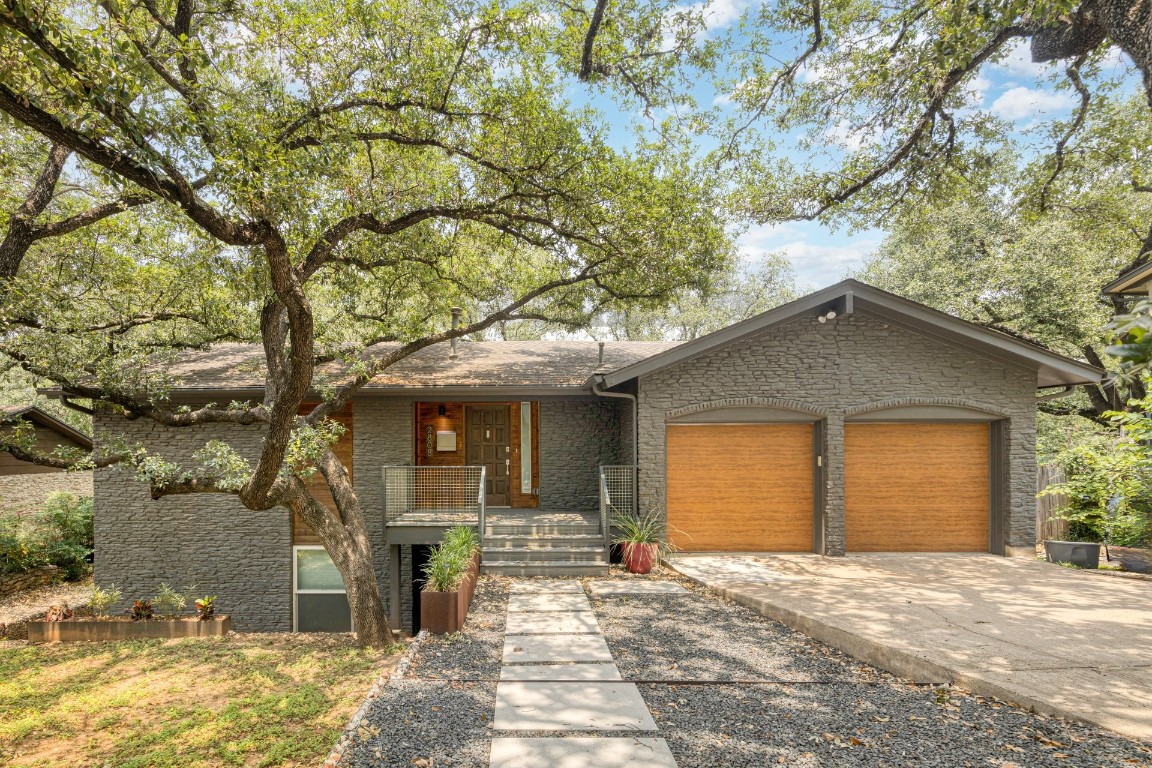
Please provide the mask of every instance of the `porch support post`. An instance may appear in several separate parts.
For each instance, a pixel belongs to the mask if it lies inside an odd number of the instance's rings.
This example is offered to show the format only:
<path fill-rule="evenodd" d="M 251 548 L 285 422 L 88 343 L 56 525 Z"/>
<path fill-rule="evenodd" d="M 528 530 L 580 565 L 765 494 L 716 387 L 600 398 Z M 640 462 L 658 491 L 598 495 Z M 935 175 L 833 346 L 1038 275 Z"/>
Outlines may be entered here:
<path fill-rule="evenodd" d="M 401 549 L 399 545 L 389 545 L 389 621 L 392 627 L 398 629 L 402 629 L 401 596 Z"/>

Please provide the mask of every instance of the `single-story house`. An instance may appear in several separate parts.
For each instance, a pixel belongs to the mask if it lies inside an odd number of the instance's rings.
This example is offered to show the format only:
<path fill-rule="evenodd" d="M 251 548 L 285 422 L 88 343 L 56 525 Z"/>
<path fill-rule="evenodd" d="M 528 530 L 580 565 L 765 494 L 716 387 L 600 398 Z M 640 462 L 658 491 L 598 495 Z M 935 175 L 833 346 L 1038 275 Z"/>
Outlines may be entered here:
<path fill-rule="evenodd" d="M 93 495 L 93 471 L 66 471 L 19 460 L 6 452 L 0 452 L 0 511 L 23 515 L 39 511 L 50 494 L 57 492 L 66 492 L 84 496 Z M 39 453 L 48 454 L 60 447 L 90 451 L 93 443 L 88 435 L 42 409 L 30 404 L 15 405 L 0 406 L 0 430 L 10 431 L 21 422 L 30 422 L 35 430 L 35 450 Z"/>
<path fill-rule="evenodd" d="M 550 341 L 475 341 L 427 348 L 385 371 L 362 390 L 341 417 L 347 430 L 338 447 L 371 520 L 379 580 L 395 624 L 414 630 L 413 602 L 422 559 L 447 525 L 462 521 L 481 526 L 486 569 L 507 573 L 590 573 L 605 569 L 605 520 L 613 510 L 635 508 L 665 515 L 673 542 L 686 552 L 812 552 L 828 555 L 876 551 L 979 552 L 1032 556 L 1035 532 L 1035 416 L 1037 391 L 1098 381 L 1100 370 L 849 279 L 722 330 L 686 343 Z M 205 495 L 152 499 L 130 472 L 107 469 L 96 474 L 96 580 L 123 586 L 126 598 L 146 596 L 163 580 L 217 595 L 244 630 L 348 628 L 340 580 L 311 531 L 285 513 L 245 511 L 232 497 Z M 261 347 L 233 344 L 190 355 L 175 368 L 174 401 L 193 403 L 259 399 L 262 392 Z M 175 430 L 98 413 L 95 420 L 97 440 L 123 435 L 180 462 L 211 437 L 256 453 L 261 430 L 231 425 Z"/>

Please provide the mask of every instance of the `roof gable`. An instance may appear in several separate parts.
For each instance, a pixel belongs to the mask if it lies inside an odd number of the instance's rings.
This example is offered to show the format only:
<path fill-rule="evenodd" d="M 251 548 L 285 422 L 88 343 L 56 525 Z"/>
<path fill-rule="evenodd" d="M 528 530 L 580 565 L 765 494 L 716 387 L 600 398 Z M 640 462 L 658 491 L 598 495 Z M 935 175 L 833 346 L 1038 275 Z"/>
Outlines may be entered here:
<path fill-rule="evenodd" d="M 27 419 L 77 443 L 87 450 L 92 450 L 92 440 L 88 435 L 74 428 L 60 419 L 33 405 L 20 405 L 0 406 L 0 423 L 5 422 L 10 423 L 19 419 Z"/>
<path fill-rule="evenodd" d="M 908 327 L 915 331 L 947 341 L 969 347 L 990 356 L 1005 358 L 1032 366 L 1037 370 L 1037 387 L 1069 386 L 1099 381 L 1104 372 L 1085 363 L 1068 358 L 1037 346 L 958 318 L 852 279 L 848 279 L 746 320 L 603 375 L 603 386 L 612 387 L 746 339 L 801 316 L 818 316 L 833 312 L 840 316 L 862 308 Z"/>

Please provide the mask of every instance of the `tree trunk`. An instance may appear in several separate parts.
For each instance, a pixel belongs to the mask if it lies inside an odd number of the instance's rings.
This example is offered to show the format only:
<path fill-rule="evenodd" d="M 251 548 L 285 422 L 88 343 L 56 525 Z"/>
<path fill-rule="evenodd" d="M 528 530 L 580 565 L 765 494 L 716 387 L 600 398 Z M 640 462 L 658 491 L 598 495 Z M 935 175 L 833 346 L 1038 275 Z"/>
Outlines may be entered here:
<path fill-rule="evenodd" d="M 395 639 L 383 605 L 371 556 L 352 555 L 347 571 L 342 571 L 352 618 L 352 623 L 356 633 L 358 644 L 363 647 L 382 648 L 395 644 Z"/>
<path fill-rule="evenodd" d="M 301 482 L 297 481 L 296 489 L 286 503 L 290 510 L 298 513 L 317 535 L 342 577 L 359 646 L 376 648 L 385 647 L 395 643 L 391 627 L 384 609 L 372 555 L 370 538 L 363 524 L 363 517 L 346 471 L 329 451 L 320 463 L 337 504 L 343 510 L 343 519 L 309 494 Z"/>

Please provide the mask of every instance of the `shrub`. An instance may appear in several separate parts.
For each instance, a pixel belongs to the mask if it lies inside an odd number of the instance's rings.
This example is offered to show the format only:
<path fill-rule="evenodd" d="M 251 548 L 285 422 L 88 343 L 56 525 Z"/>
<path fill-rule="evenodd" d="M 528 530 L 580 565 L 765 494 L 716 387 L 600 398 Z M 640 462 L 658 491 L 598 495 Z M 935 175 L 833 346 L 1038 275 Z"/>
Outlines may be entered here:
<path fill-rule="evenodd" d="M 135 600 L 132 607 L 129 611 L 129 613 L 133 621 L 137 621 L 148 620 L 152 618 L 154 613 L 152 602 L 147 600 Z"/>
<path fill-rule="evenodd" d="M 89 601 L 89 605 L 96 616 L 103 617 L 108 615 L 108 610 L 122 599 L 122 590 L 111 584 L 107 590 L 94 586 Z"/>
<path fill-rule="evenodd" d="M 47 543 L 43 529 L 30 520 L 11 514 L 2 514 L 0 518 L 0 574 L 22 572 L 49 562 Z"/>
<path fill-rule="evenodd" d="M 89 568 L 88 561 L 94 547 L 93 510 L 92 498 L 69 493 L 57 492 L 48 497 L 39 517 L 44 533 L 47 561 L 59 567 L 66 579 L 73 580 L 85 577 Z"/>
<path fill-rule="evenodd" d="M 1069 538 L 1125 546 L 1140 546 L 1146 543 L 1152 530 L 1152 473 L 1145 447 L 1128 436 L 1100 439 L 1073 447 L 1060 453 L 1056 460 L 1064 472 L 1065 481 L 1045 489 L 1041 494 L 1065 494 L 1068 503 L 1057 513 L 1069 521 Z"/>
<path fill-rule="evenodd" d="M 215 609 L 214 603 L 218 596 L 213 595 L 195 599 L 195 607 L 200 620 L 208 620 L 213 618 Z"/>
<path fill-rule="evenodd" d="M 152 602 L 157 612 L 162 615 L 179 615 L 187 605 L 190 595 L 196 587 L 188 587 L 184 593 L 177 591 L 165 583 L 161 583 L 157 593 Z"/>

